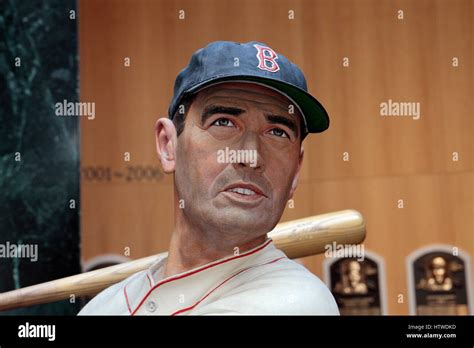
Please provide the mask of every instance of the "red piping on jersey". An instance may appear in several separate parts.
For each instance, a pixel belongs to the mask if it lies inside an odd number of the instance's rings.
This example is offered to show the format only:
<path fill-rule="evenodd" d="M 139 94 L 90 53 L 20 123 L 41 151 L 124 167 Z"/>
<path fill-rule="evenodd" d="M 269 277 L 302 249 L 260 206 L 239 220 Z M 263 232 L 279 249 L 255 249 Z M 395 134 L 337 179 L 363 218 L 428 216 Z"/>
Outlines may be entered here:
<path fill-rule="evenodd" d="M 261 250 L 271 243 L 273 241 L 270 239 L 261 246 L 256 249 L 247 252 L 227 259 L 210 264 L 204 267 L 176 277 L 163 280 L 150 289 L 142 299 L 135 310 L 131 313 L 132 317 L 140 308 L 151 293 L 153 291 L 160 286 L 169 282 L 187 277 L 191 275 L 195 274 L 212 267 L 243 257 L 248 256 L 257 252 Z M 124 289 L 127 286 L 125 285 Z M 127 302 L 128 304 L 128 299 Z"/>
<path fill-rule="evenodd" d="M 124 286 L 124 294 L 127 306 L 128 309 L 131 314 L 132 312 L 129 302 L 126 290 L 126 286 Z"/>
<path fill-rule="evenodd" d="M 172 316 L 177 315 L 187 311 L 191 310 L 195 307 L 205 299 L 213 292 L 216 290 L 228 281 L 232 279 L 243 272 L 244 272 L 252 268 L 253 268 L 273 263 L 285 258 L 287 257 L 281 257 L 263 264 L 248 267 L 238 272 L 225 280 L 209 292 L 197 302 L 193 305 L 189 307 L 184 308 L 175 312 L 170 315 Z"/>

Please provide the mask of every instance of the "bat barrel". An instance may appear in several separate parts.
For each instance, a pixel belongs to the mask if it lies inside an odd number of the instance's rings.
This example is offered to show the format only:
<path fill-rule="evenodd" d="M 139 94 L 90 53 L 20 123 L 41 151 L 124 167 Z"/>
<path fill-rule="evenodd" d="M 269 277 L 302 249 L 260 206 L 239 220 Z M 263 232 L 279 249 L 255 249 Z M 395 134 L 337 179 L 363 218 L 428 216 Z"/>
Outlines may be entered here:
<path fill-rule="evenodd" d="M 284 251 L 289 258 L 299 258 L 312 255 L 324 253 L 328 245 L 333 243 L 342 244 L 360 244 L 365 238 L 366 227 L 363 217 L 360 213 L 354 210 L 344 210 L 281 223 L 271 232 L 268 235 L 274 240 L 276 247 Z"/>

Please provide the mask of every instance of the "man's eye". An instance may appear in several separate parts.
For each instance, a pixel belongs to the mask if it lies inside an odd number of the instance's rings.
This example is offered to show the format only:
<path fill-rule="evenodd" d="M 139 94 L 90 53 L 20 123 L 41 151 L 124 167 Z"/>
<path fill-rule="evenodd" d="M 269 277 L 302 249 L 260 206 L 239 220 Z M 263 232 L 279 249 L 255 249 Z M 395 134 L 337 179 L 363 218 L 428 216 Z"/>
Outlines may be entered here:
<path fill-rule="evenodd" d="M 235 125 L 228 119 L 224 118 L 220 118 L 218 119 L 211 124 L 214 126 L 216 126 L 231 127 Z"/>
<path fill-rule="evenodd" d="M 284 137 L 289 138 L 289 137 L 287 133 L 281 129 L 277 128 L 274 128 L 270 130 L 271 133 L 272 131 L 274 136 L 275 135 L 279 137 Z"/>

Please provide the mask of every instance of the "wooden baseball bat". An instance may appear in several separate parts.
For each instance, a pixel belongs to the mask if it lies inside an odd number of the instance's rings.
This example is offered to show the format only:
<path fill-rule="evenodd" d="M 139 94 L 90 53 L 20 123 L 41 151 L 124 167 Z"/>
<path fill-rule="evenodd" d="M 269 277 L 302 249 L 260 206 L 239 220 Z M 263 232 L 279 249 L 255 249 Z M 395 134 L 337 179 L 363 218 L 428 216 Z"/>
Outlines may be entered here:
<path fill-rule="evenodd" d="M 365 224 L 362 216 L 359 212 L 352 210 L 344 210 L 286 222 L 280 223 L 267 235 L 273 240 L 276 247 L 280 249 L 290 258 L 298 258 L 322 253 L 326 250 L 326 246 L 335 242 L 339 244 L 357 244 L 363 241 L 365 237 Z M 72 276 L 39 284 L 0 294 L 0 311 L 66 299 L 72 295 L 76 297 L 80 296 L 93 295 L 135 273 L 148 268 L 162 255 L 168 253 L 164 253 Z"/>

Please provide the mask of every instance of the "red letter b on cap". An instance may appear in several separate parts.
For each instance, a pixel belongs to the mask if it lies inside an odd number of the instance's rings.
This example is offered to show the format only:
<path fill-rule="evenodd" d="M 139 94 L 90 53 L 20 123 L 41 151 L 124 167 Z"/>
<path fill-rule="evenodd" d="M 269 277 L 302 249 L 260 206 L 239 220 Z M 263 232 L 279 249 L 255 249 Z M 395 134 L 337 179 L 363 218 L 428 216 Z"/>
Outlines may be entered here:
<path fill-rule="evenodd" d="M 253 46 L 257 49 L 257 53 L 256 57 L 258 58 L 259 63 L 258 68 L 262 70 L 265 70 L 271 72 L 275 72 L 279 71 L 279 67 L 276 61 L 278 57 L 275 51 L 268 47 L 256 44 Z"/>

